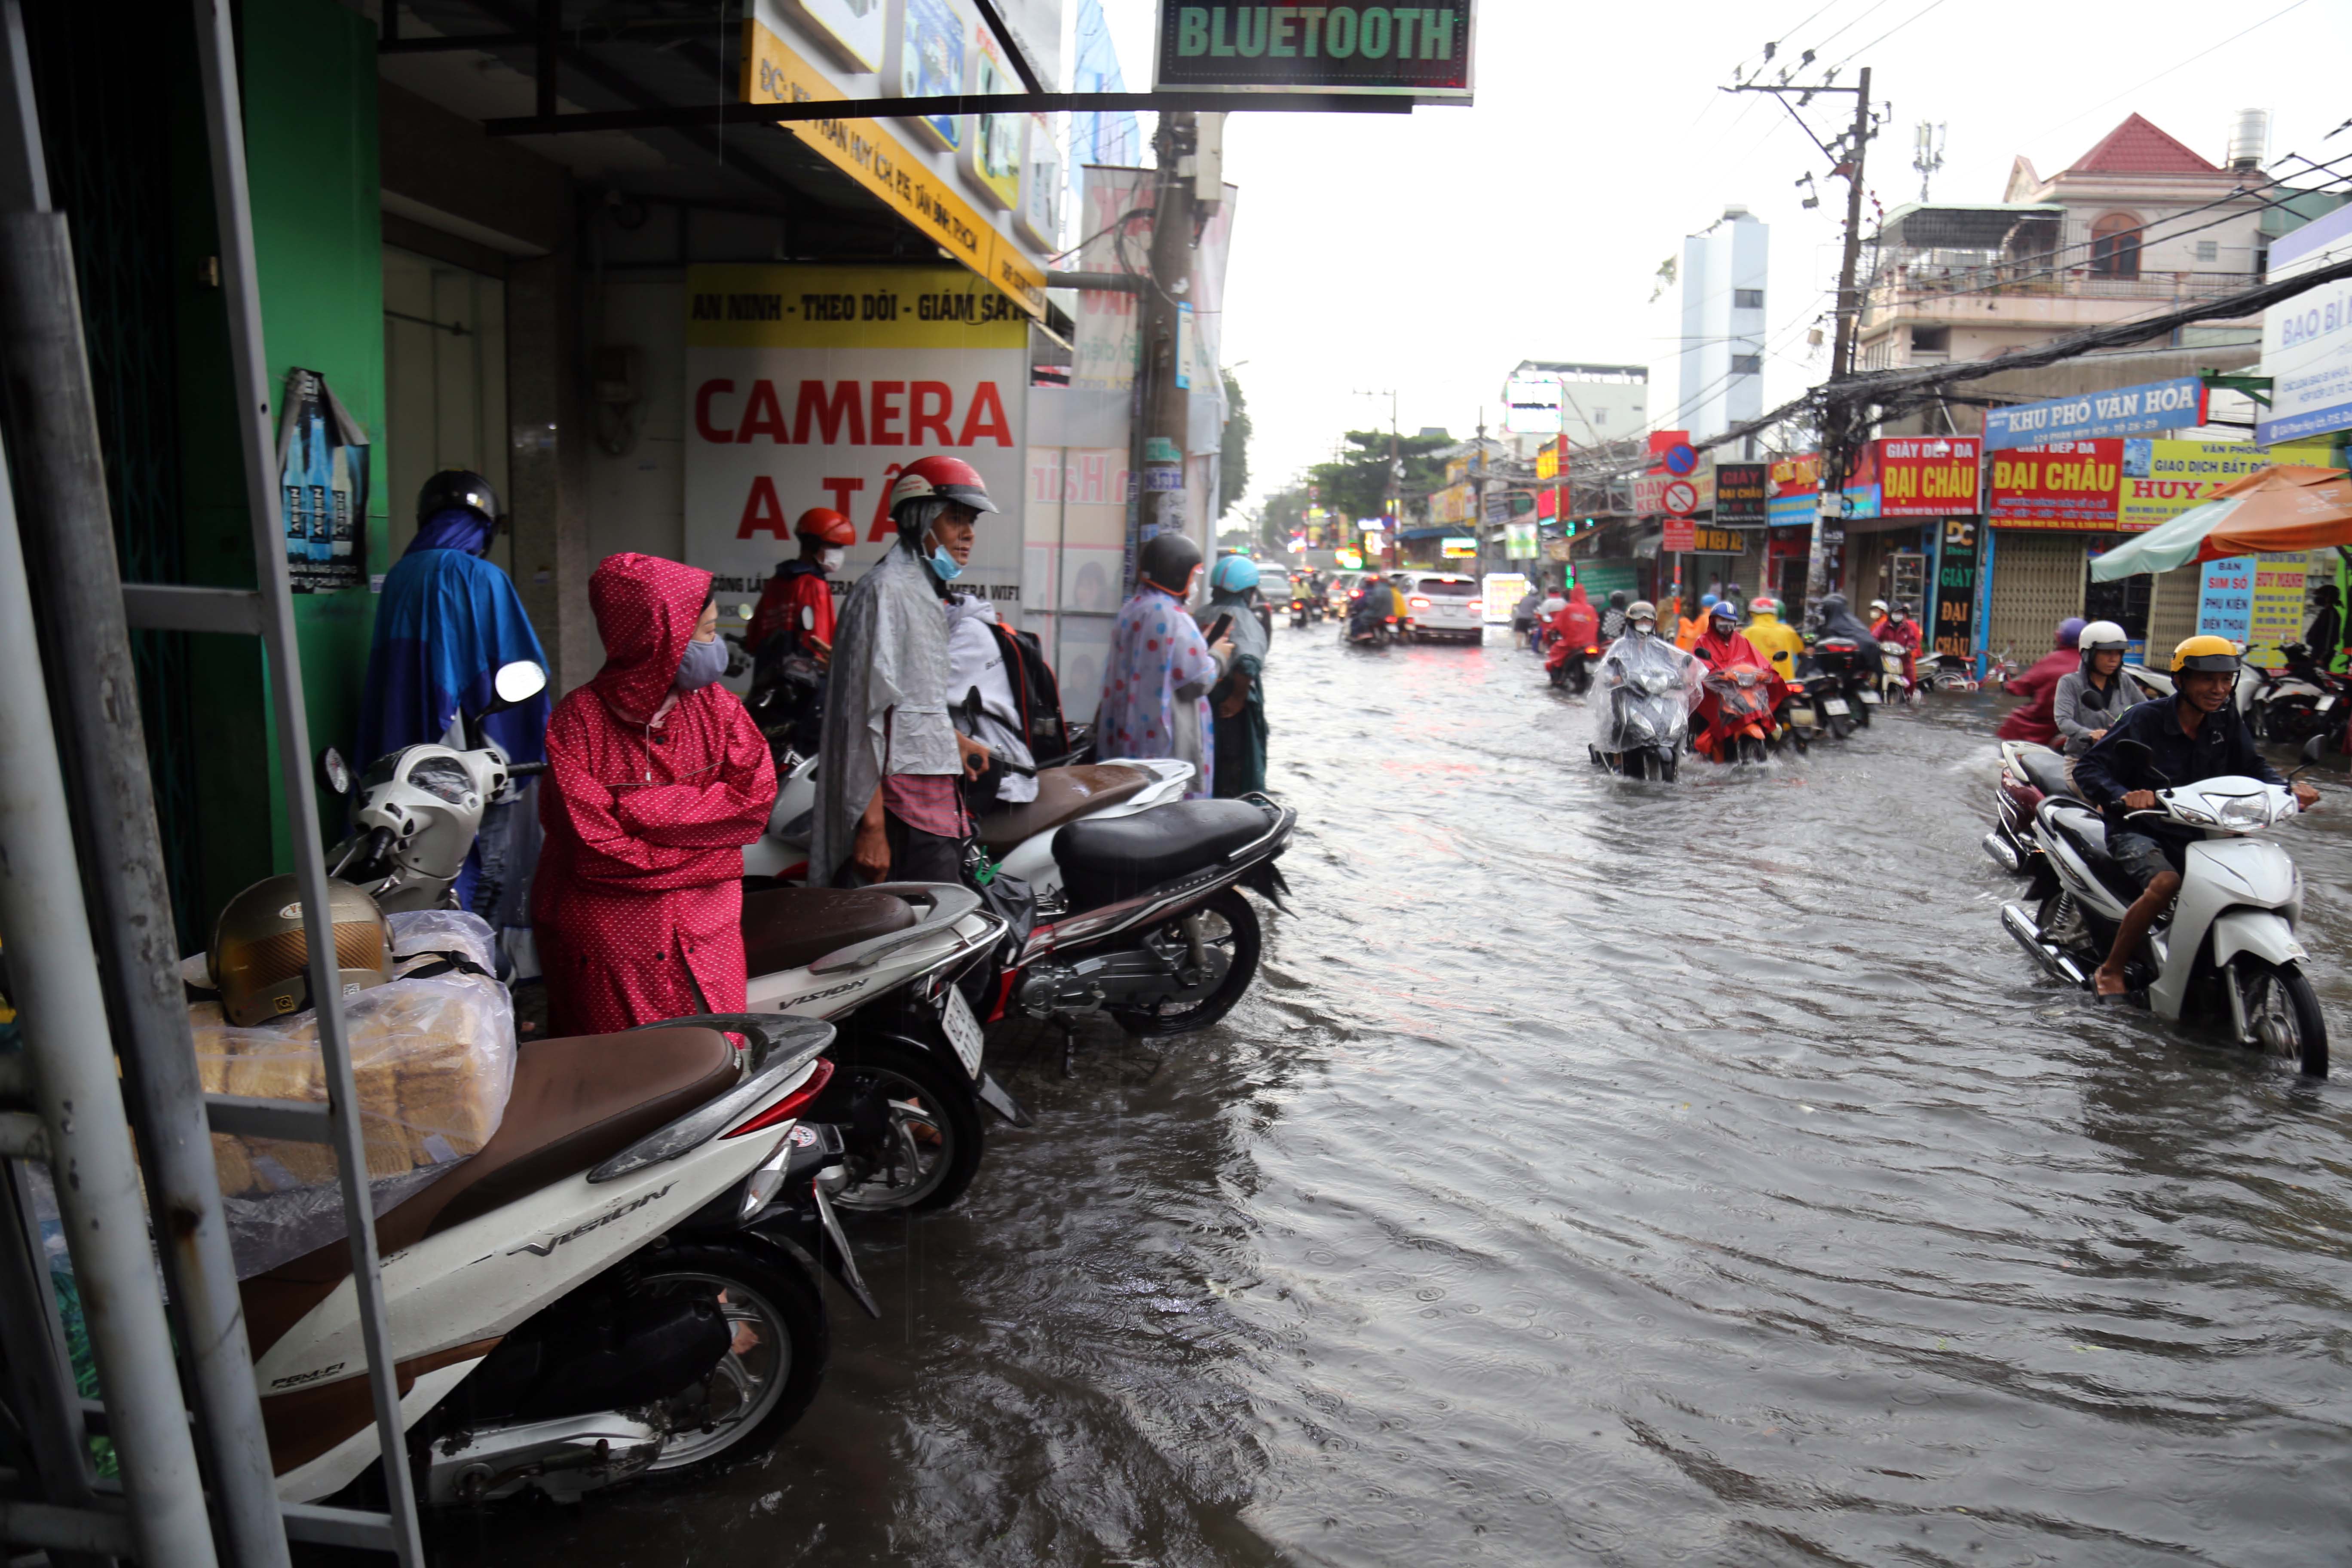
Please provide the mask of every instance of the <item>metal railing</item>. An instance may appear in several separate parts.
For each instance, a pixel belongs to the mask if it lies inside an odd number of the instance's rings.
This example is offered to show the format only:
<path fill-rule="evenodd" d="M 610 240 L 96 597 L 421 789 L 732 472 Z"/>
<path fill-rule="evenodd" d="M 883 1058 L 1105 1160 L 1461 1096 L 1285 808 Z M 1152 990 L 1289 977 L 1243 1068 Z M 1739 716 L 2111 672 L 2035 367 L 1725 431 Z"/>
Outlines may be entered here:
<path fill-rule="evenodd" d="M 25 1051 L 0 1066 L 0 1379 L 28 1466 L 0 1498 L 0 1541 L 46 1549 L 61 1563 L 285 1565 L 289 1539 L 389 1551 L 409 1566 L 422 1560 L 336 963 L 277 479 L 230 10 L 221 0 L 194 0 L 257 589 L 238 590 L 121 584 L 67 223 L 50 205 L 18 0 L 0 0 L 0 383 L 5 383 L 5 451 L 0 479 L 0 913 Z M 128 638 L 131 626 L 251 635 L 262 642 L 329 1104 L 253 1107 L 202 1094 L 185 1008 Z M 264 1131 L 328 1143 L 335 1154 L 389 1510 L 378 1513 L 278 1502 L 244 1325 L 209 1134 Z M 42 1165 L 62 1173 L 54 1193 L 100 1395 L 80 1397 L 33 1207 Z M 103 1435 L 119 1458 L 120 1485 L 97 1478 L 90 1440 Z"/>

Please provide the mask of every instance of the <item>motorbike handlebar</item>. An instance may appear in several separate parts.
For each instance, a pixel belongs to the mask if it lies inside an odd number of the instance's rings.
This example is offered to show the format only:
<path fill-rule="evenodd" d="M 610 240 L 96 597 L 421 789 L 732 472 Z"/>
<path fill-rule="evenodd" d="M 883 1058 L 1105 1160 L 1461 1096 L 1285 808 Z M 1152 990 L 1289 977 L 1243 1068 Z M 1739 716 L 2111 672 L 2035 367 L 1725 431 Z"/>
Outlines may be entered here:
<path fill-rule="evenodd" d="M 507 771 L 510 778 L 519 778 L 541 775 L 548 770 L 549 763 L 544 761 L 509 763 Z"/>

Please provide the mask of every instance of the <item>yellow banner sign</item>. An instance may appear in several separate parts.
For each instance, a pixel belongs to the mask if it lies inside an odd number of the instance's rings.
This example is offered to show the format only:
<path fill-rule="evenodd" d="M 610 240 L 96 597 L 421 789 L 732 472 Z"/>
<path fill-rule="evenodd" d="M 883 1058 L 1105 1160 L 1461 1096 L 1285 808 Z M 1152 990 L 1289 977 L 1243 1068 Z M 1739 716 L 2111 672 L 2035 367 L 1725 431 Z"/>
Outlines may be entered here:
<path fill-rule="evenodd" d="M 937 262 L 928 267 L 898 265 L 702 265 L 689 268 L 688 342 L 696 347 L 888 349 L 1023 349 L 1027 343 L 1027 319 L 1015 301 L 969 273 Z"/>
<path fill-rule="evenodd" d="M 785 122 L 781 125 L 934 240 L 959 261 L 998 288 L 1030 316 L 1043 318 L 1046 309 L 1045 272 L 970 205 L 947 188 L 943 178 L 872 120 L 846 119 Z M 742 97 L 751 103 L 851 102 L 825 76 L 754 18 L 744 21 Z"/>

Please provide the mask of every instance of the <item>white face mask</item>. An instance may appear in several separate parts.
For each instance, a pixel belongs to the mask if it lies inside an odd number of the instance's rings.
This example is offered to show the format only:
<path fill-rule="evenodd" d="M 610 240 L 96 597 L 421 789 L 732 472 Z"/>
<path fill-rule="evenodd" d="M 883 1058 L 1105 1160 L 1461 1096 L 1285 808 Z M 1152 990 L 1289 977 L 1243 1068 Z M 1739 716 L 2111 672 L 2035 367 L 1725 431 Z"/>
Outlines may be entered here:
<path fill-rule="evenodd" d="M 1644 620 L 1633 623 L 1635 631 L 1646 636 L 1654 630 L 1654 622 Z"/>
<path fill-rule="evenodd" d="M 846 552 L 844 548 L 834 547 L 822 550 L 819 556 L 819 563 L 828 573 L 836 571 L 845 563 Z"/>

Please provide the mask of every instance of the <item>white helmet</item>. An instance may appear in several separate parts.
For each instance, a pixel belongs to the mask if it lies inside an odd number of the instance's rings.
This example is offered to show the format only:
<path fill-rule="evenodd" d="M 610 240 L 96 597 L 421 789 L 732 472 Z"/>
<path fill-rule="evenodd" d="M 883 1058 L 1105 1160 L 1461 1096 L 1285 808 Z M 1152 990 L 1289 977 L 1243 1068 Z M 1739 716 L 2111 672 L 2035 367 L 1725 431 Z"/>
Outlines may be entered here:
<path fill-rule="evenodd" d="M 2079 634 L 2077 646 L 2085 656 L 2095 651 L 2107 649 L 2126 650 L 2129 639 L 2124 628 L 2115 622 L 2102 620 L 2086 625 Z"/>

